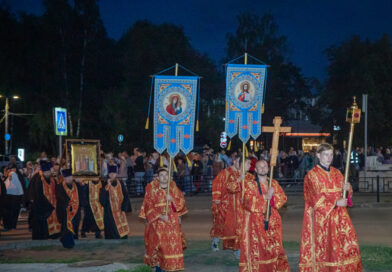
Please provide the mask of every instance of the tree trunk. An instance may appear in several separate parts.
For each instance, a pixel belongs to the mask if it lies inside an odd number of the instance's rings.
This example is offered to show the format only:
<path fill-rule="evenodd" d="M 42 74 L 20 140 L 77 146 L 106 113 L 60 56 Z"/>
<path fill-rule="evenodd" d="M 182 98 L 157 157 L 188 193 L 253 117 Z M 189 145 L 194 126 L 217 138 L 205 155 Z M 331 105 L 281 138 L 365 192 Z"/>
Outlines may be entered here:
<path fill-rule="evenodd" d="M 83 48 L 81 61 L 80 80 L 80 93 L 79 104 L 78 115 L 77 126 L 76 137 L 80 138 L 79 137 L 80 135 L 80 131 L 81 121 L 83 100 L 84 84 L 84 76 L 85 60 L 86 56 L 87 38 L 87 31 L 85 28 L 84 33 Z"/>
<path fill-rule="evenodd" d="M 73 129 L 71 116 L 70 112 L 69 93 L 68 83 L 67 64 L 67 60 L 65 44 L 65 34 L 62 27 L 60 27 L 60 35 L 62 44 L 63 54 L 63 76 L 65 92 L 65 105 L 67 109 L 68 113 L 68 123 L 69 133 L 72 138 L 73 135 Z"/>

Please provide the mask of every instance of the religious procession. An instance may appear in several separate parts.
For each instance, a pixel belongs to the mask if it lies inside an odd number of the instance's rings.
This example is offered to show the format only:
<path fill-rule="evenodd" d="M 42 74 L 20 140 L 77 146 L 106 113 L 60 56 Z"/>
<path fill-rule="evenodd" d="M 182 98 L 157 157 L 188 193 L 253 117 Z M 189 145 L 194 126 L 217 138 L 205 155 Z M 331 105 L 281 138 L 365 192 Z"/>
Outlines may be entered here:
<path fill-rule="evenodd" d="M 311 30 L 328 9 L 326 4 L 318 9 L 312 5 L 305 12 L 288 3 L 285 12 L 282 4 L 248 3 L 244 13 L 240 13 L 236 4 L 228 2 L 218 6 L 214 3 L 186 4 L 175 1 L 175 5 L 154 1 L 150 4 L 88 0 L 6 1 L 0 4 L 0 90 L 0 102 L 4 100 L 4 139 L 0 144 L 0 225 L 0 271 L 19 272 L 63 271 L 158 272 L 181 271 L 210 272 L 392 272 L 392 194 L 391 121 L 388 114 L 390 107 L 392 44 L 387 33 L 379 39 L 355 37 L 323 49 L 328 60 L 327 76 L 302 76 L 302 67 L 308 75 L 316 74 L 318 65 L 310 56 L 317 42 L 302 46 L 315 32 L 303 33 L 303 29 Z M 289 57 L 287 37 L 279 34 L 274 16 L 301 41 L 302 56 Z M 346 18 L 353 9 L 372 18 L 373 3 L 365 10 L 341 3 L 341 18 Z M 215 61 L 193 47 L 199 39 L 211 45 Z M 329 34 L 328 41 L 339 35 L 342 24 L 329 23 L 337 31 Z M 173 12 L 177 16 L 171 20 L 179 25 L 159 21 Z M 120 21 L 132 27 L 115 31 Z M 311 14 L 312 20 L 299 27 L 301 20 Z M 221 36 L 235 21 L 238 26 Z M 227 40 L 227 49 L 216 45 Z M 190 28 L 195 35 L 186 36 Z"/>
<path fill-rule="evenodd" d="M 245 64 L 227 64 L 226 126 L 224 131 L 231 138 L 237 135 L 242 142 L 242 154 L 234 157 L 231 166 L 221 170 L 212 182 L 211 201 L 212 222 L 211 235 L 213 252 L 220 250 L 218 241 L 222 240 L 222 250 L 231 250 L 238 261 L 238 268 L 240 272 L 257 271 L 290 271 L 290 266 L 283 246 L 281 217 L 279 211 L 289 199 L 274 176 L 279 150 L 279 137 L 282 132 L 291 132 L 291 127 L 282 127 L 282 117 L 274 117 L 273 126 L 261 126 L 262 111 L 264 106 L 266 71 L 266 64 L 248 64 L 249 54 L 242 55 Z M 118 177 L 119 169 L 118 164 L 106 164 L 107 178 L 101 178 L 100 140 L 76 139 L 66 139 L 60 162 L 54 165 L 43 156 L 37 160 L 39 164 L 26 189 L 22 175 L 15 164 L 9 164 L 2 184 L 3 224 L 6 230 L 15 229 L 23 200 L 27 204 L 29 229 L 33 240 L 59 239 L 64 248 L 74 248 L 81 227 L 81 237 L 85 238 L 87 232 L 93 232 L 96 239 L 127 239 L 131 232 L 126 213 L 132 211 L 127 185 Z M 196 102 L 200 92 L 200 78 L 196 76 L 178 76 L 180 65 L 176 63 L 173 76 L 154 74 L 154 148 L 159 153 L 167 152 L 169 158 L 164 161 L 162 156 L 150 182 L 143 186 L 144 198 L 138 216 L 145 221 L 144 241 L 145 245 L 144 263 L 158 271 L 180 271 L 185 269 L 183 250 L 187 249 L 186 236 L 181 227 L 182 217 L 188 212 L 184 195 L 173 179 L 174 173 L 178 171 L 174 158 L 181 152 L 186 155 L 194 149 L 194 134 L 199 125 Z M 345 176 L 337 169 L 332 167 L 334 147 L 327 143 L 322 143 L 316 148 L 317 163 L 304 177 L 303 187 L 305 205 L 299 263 L 299 271 L 362 271 L 361 255 L 355 231 L 346 207 L 353 206 L 353 189 L 348 181 L 347 170 Z M 256 138 L 262 133 L 273 133 L 269 161 L 250 157 L 246 145 L 251 137 Z M 353 105 L 349 109 L 347 120 L 351 125 L 348 150 L 350 155 L 355 124 L 360 121 L 360 113 L 354 97 Z M 345 169 L 349 169 L 350 159 L 346 159 Z M 59 119 L 63 118 L 64 111 L 58 111 Z M 221 144 L 222 148 L 228 147 L 224 139 Z M 145 129 L 149 127 L 148 117 Z M 252 174 L 250 169 L 253 162 Z"/>

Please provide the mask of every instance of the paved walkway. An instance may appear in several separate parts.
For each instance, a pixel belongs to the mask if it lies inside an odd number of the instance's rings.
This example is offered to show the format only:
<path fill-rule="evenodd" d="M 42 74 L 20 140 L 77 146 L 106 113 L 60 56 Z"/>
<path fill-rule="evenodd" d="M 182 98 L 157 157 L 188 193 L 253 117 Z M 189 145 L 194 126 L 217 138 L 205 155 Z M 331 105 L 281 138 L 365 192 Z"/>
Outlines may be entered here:
<path fill-rule="evenodd" d="M 4 272 L 40 272 L 44 271 L 51 272 L 114 272 L 120 270 L 130 270 L 134 269 L 137 265 L 133 264 L 113 263 L 99 263 L 99 261 L 94 261 L 92 262 L 85 262 L 70 264 L 16 264 L 0 264 L 0 270 Z"/>
<path fill-rule="evenodd" d="M 381 203 L 376 203 L 376 198 L 375 194 L 362 194 L 354 195 L 354 207 L 348 209 L 361 244 L 380 244 L 392 247 L 392 230 L 391 226 L 392 218 L 392 194 L 381 194 Z M 195 196 L 186 198 L 187 206 L 189 210 L 188 215 L 184 216 L 182 223 L 182 227 L 187 239 L 196 240 L 210 240 L 209 234 L 212 218 L 210 212 L 210 196 Z M 300 241 L 303 213 L 303 197 L 299 194 L 288 195 L 287 208 L 283 208 L 281 212 L 283 224 L 283 239 L 286 241 Z M 23 213 L 21 217 L 16 230 L 5 232 L 1 232 L 0 241 L 0 249 L 28 247 L 59 243 L 58 241 L 31 241 L 31 234 L 28 230 L 27 223 L 27 214 Z M 134 198 L 132 202 L 133 213 L 127 215 L 131 231 L 131 236 L 144 236 L 144 222 L 137 217 L 142 203 L 142 198 Z M 81 239 L 79 241 L 95 241 L 94 234 L 88 234 L 87 238 Z"/>

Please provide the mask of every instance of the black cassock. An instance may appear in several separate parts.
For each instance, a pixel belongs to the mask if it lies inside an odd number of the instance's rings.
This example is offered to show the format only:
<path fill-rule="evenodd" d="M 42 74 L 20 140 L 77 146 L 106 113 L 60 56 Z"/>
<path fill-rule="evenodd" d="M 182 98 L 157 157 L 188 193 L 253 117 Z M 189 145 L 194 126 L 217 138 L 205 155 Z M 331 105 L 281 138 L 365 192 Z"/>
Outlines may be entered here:
<path fill-rule="evenodd" d="M 82 228 L 81 230 L 82 234 L 88 232 L 95 232 L 97 237 L 99 235 L 100 231 L 96 223 L 96 221 L 90 205 L 90 202 L 89 183 L 86 184 L 81 186 L 79 198 L 81 206 L 82 208 L 83 206 L 84 214 Z M 97 184 L 102 181 L 91 181 L 95 184 Z"/>
<path fill-rule="evenodd" d="M 67 209 L 70 199 L 65 191 L 62 183 L 56 185 L 56 193 L 57 205 L 56 209 L 57 217 L 61 226 L 61 241 L 64 247 L 68 248 L 72 248 L 74 244 L 73 238 L 78 239 L 78 232 L 80 221 L 80 198 L 79 203 L 77 208 L 78 210 L 76 214 L 72 220 L 72 222 L 74 233 L 71 232 L 67 227 Z M 71 189 L 72 189 L 72 185 L 64 185 Z M 78 185 L 76 184 L 78 192 L 78 196 L 79 194 Z"/>
<path fill-rule="evenodd" d="M 103 182 L 102 187 L 100 193 L 100 202 L 104 209 L 104 229 L 105 239 L 121 239 L 121 238 L 118 232 L 111 208 L 110 201 L 109 192 L 105 188 L 107 184 L 109 181 Z M 122 182 L 120 182 L 123 195 L 123 200 L 121 204 L 121 211 L 128 212 L 132 210 L 130 200 L 126 189 Z M 113 187 L 117 185 L 117 180 L 112 182 Z M 123 239 L 127 239 L 126 235 Z"/>
<path fill-rule="evenodd" d="M 30 182 L 28 193 L 28 197 L 31 202 L 32 200 L 30 217 L 31 215 L 32 238 L 33 240 L 48 239 L 49 237 L 47 219 L 51 214 L 53 212 L 54 208 L 44 195 L 42 183 L 40 175 L 37 172 L 32 178 Z M 45 182 L 51 183 L 45 179 Z"/>

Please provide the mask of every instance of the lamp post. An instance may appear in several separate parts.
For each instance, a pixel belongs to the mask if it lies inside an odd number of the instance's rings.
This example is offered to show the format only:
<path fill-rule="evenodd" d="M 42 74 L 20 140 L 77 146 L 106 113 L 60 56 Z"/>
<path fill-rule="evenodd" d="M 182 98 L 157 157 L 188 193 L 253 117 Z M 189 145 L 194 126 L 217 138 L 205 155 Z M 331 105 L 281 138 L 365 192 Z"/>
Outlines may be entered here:
<path fill-rule="evenodd" d="M 9 96 L 4 96 L 0 95 L 0 98 L 4 98 L 6 99 L 5 108 L 5 117 L 4 115 L 5 123 L 5 155 L 8 155 L 8 147 L 9 137 L 6 137 L 7 134 L 8 136 L 8 127 L 9 109 Z M 20 97 L 16 95 L 10 97 L 13 99 L 19 99 Z"/>

